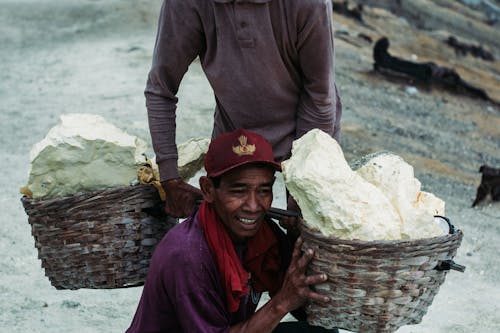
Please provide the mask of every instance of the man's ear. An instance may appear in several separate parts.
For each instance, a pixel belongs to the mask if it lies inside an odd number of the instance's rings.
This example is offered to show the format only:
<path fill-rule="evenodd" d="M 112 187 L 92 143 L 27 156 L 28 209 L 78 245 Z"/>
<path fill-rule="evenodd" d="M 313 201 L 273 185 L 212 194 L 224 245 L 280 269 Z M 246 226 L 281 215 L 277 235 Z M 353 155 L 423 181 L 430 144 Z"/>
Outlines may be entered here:
<path fill-rule="evenodd" d="M 203 194 L 204 200 L 208 202 L 208 203 L 212 203 L 214 201 L 215 195 L 215 188 L 211 179 L 205 176 L 201 176 L 203 177 L 200 177 L 199 182 L 200 188 Z"/>

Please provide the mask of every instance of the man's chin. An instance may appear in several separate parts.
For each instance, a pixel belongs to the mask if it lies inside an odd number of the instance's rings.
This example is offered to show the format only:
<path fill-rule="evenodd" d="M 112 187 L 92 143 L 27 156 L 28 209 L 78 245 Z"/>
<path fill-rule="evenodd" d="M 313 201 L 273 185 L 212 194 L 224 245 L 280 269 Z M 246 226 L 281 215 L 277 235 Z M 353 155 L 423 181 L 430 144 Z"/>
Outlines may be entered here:
<path fill-rule="evenodd" d="M 260 219 L 252 223 L 247 223 L 240 221 L 238 221 L 239 225 L 239 229 L 241 230 L 241 236 L 245 238 L 253 237 L 256 234 L 260 227 L 262 223 L 262 219 Z"/>

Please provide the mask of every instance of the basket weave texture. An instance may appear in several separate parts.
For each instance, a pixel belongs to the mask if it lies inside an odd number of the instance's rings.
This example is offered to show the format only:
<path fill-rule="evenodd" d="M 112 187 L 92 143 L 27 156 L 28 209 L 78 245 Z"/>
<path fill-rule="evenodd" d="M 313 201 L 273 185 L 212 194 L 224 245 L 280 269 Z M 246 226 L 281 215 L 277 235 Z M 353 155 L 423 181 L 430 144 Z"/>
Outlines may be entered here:
<path fill-rule="evenodd" d="M 329 328 L 342 328 L 350 331 L 368 333 L 394 332 L 403 325 L 420 323 L 423 317 L 445 279 L 446 271 L 435 270 L 439 260 L 446 260 L 454 257 L 464 234 L 459 230 L 452 234 L 445 236 L 415 240 L 375 241 L 344 240 L 326 237 L 303 226 L 302 230 L 303 246 L 314 250 L 315 254 L 308 269 L 308 274 L 319 273 L 326 273 L 329 279 L 323 284 L 314 286 L 317 292 L 329 296 L 331 300 L 326 306 L 311 302 L 305 307 L 309 324 Z"/>
<path fill-rule="evenodd" d="M 130 287 L 143 284 L 154 248 L 164 235 L 178 220 L 164 214 L 163 205 L 155 188 L 147 184 L 109 189 L 60 198 L 45 200 L 36 200 L 23 197 L 21 200 L 28 217 L 37 250 L 47 277 L 56 289 L 74 289 L 85 288 L 100 289 Z"/>

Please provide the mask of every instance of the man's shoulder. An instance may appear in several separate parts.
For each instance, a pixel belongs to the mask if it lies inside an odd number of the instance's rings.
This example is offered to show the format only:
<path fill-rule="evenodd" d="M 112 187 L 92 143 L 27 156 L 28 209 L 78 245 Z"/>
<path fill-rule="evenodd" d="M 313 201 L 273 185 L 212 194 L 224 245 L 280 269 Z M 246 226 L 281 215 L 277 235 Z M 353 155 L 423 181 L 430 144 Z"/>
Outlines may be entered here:
<path fill-rule="evenodd" d="M 154 251 L 151 263 L 149 268 L 152 276 L 162 277 L 163 281 L 167 281 L 170 286 L 179 286 L 182 280 L 182 286 L 197 284 L 201 285 L 201 281 L 215 281 L 217 276 L 216 266 L 205 239 L 201 228 L 197 219 L 189 218 L 171 229 L 163 238 Z"/>
<path fill-rule="evenodd" d="M 177 244 L 185 246 L 193 244 L 197 244 L 201 241 L 205 242 L 204 235 L 198 220 L 195 216 L 191 216 L 176 225 L 166 233 L 161 242 L 163 246 L 176 246 Z"/>
<path fill-rule="evenodd" d="M 296 17 L 299 21 L 305 19 L 309 20 L 309 19 L 327 11 L 332 11 L 331 0 L 297 0 L 293 1 L 285 0 L 281 0 L 282 4 L 286 10 L 292 17 Z"/>
<path fill-rule="evenodd" d="M 198 221 L 195 217 L 191 217 L 171 228 L 160 242 L 155 250 L 154 257 L 161 257 L 160 261 L 164 261 L 168 258 L 175 258 L 176 261 L 185 261 L 189 262 L 195 260 L 200 260 L 200 256 L 204 257 L 209 254 L 208 246 L 204 237 L 204 235 Z"/>

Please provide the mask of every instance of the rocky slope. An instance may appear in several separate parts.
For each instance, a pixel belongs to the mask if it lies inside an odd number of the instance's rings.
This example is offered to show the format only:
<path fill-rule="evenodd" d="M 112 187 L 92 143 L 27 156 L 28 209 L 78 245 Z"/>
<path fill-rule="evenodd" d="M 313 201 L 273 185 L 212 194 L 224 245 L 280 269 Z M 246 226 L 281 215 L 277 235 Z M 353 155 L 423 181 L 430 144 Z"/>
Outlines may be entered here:
<path fill-rule="evenodd" d="M 480 164 L 500 165 L 500 122 L 498 104 L 500 100 L 500 64 L 499 60 L 487 61 L 470 55 L 462 56 L 444 42 L 450 35 L 468 43 L 479 45 L 488 50 L 498 59 L 500 47 L 500 33 L 493 26 L 483 23 L 483 19 L 471 18 L 482 14 L 455 1 L 435 1 L 401 2 L 401 6 L 395 6 L 396 1 L 359 1 L 365 4 L 362 11 L 363 22 L 339 14 L 335 15 L 337 51 L 337 73 L 345 107 L 343 147 L 351 157 L 378 149 L 388 149 L 400 154 L 414 165 L 421 176 L 433 179 L 442 178 L 441 182 L 423 182 L 429 184 L 454 184 L 467 187 L 475 185 L 478 178 L 477 172 Z M 487 92 L 492 101 L 487 101 L 458 94 L 443 87 L 423 84 L 419 81 L 389 78 L 373 70 L 373 48 L 375 41 L 384 36 L 390 40 L 389 54 L 418 63 L 431 62 L 453 69 L 466 81 Z M 465 204 L 475 193 L 461 194 Z M 467 29 L 462 21 L 476 23 Z M 450 189 L 448 195 L 457 196 L 455 189 Z M 425 29 L 420 27 L 421 21 L 425 22 Z M 454 25 L 442 24 L 453 21 Z M 348 7 L 354 9 L 354 3 Z"/>

